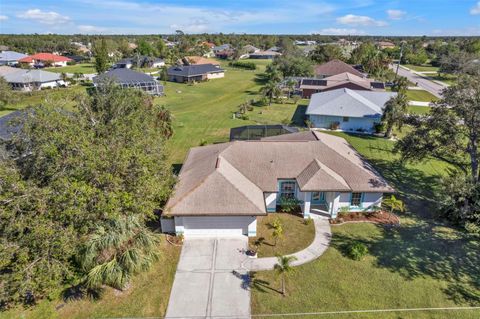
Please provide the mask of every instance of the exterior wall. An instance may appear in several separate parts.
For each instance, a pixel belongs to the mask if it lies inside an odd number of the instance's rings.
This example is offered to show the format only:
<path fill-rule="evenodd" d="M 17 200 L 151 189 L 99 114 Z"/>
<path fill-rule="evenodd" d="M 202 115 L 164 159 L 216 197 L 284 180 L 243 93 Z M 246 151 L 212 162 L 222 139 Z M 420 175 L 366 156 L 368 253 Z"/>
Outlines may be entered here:
<path fill-rule="evenodd" d="M 62 67 L 67 66 L 67 62 L 65 61 L 61 61 L 63 62 L 54 62 L 53 65 L 54 66 L 58 67 Z"/>
<path fill-rule="evenodd" d="M 303 98 L 307 98 L 307 99 L 311 98 L 311 96 L 312 94 L 320 92 L 320 89 L 302 89 L 302 96 Z"/>
<path fill-rule="evenodd" d="M 165 66 L 165 62 L 161 61 L 163 62 L 157 62 L 152 64 L 152 67 L 158 67 L 156 68 L 160 67 Z"/>
<path fill-rule="evenodd" d="M 276 211 L 277 199 L 277 193 L 264 193 L 265 204 L 266 206 L 267 212 L 274 212 Z"/>
<path fill-rule="evenodd" d="M 362 193 L 362 202 L 360 207 L 351 207 L 350 205 L 351 197 L 351 193 L 340 193 L 340 199 L 338 207 L 337 212 L 343 207 L 348 207 L 350 211 L 367 211 L 372 209 L 377 206 L 381 205 L 383 198 L 383 193 Z"/>
<path fill-rule="evenodd" d="M 338 116 L 318 115 L 309 115 L 309 118 L 315 128 L 321 128 L 330 129 L 332 124 L 332 123 L 339 122 L 339 129 L 345 131 L 354 131 L 361 130 L 369 132 L 372 132 L 374 128 L 374 124 L 380 122 L 380 117 L 371 118 L 367 118 L 349 117 L 347 122 L 343 122 L 343 117 Z"/>
<path fill-rule="evenodd" d="M 161 229 L 163 233 L 174 233 L 175 231 L 175 222 L 174 218 L 163 218 L 163 217 L 160 219 L 161 223 Z"/>
<path fill-rule="evenodd" d="M 220 72 L 216 73 L 211 73 L 207 74 L 207 79 L 211 79 L 222 78 L 224 77 L 224 72 Z"/>

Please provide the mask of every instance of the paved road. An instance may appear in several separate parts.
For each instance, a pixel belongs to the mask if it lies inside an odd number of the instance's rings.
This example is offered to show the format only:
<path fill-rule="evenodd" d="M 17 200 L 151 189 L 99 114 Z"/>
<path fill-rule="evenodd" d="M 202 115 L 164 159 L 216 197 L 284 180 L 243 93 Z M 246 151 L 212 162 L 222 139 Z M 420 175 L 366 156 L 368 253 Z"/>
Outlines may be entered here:
<path fill-rule="evenodd" d="M 166 318 L 250 318 L 250 292 L 248 288 L 248 273 L 240 268 L 245 256 L 243 251 L 247 248 L 249 238 L 241 236 L 228 238 L 186 238 L 182 250 L 173 285 L 167 310 Z"/>
<path fill-rule="evenodd" d="M 446 88 L 446 86 L 437 83 L 429 80 L 423 77 L 408 70 L 404 69 L 400 66 L 398 73 L 400 75 L 405 77 L 414 83 L 418 83 L 418 86 L 429 92 L 435 96 L 439 98 L 442 98 L 441 93 L 444 88 Z M 395 71 L 397 66 L 395 63 L 394 65 L 389 65 L 391 66 L 389 67 Z"/>

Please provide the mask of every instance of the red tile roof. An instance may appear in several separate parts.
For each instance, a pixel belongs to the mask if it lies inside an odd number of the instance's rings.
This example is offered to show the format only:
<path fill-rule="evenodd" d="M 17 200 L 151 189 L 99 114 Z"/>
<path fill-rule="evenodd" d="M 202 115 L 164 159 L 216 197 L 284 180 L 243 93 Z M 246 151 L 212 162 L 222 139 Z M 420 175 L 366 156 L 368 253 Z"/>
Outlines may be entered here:
<path fill-rule="evenodd" d="M 26 57 L 19 60 L 19 62 L 26 62 L 28 63 L 36 61 L 44 61 L 63 62 L 67 62 L 72 61 L 72 59 L 65 57 L 49 53 L 36 53 L 38 54 L 31 55 Z"/>

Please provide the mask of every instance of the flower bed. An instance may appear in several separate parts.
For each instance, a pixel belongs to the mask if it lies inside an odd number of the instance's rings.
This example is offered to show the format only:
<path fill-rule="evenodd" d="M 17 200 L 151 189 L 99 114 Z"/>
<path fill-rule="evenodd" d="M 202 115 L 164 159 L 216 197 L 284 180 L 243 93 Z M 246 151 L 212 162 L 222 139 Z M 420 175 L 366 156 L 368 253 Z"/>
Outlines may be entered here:
<path fill-rule="evenodd" d="M 330 219 L 330 224 L 335 225 L 351 222 L 367 222 L 381 224 L 393 225 L 397 225 L 401 222 L 395 214 L 383 211 L 376 211 L 374 212 L 355 212 L 339 213 L 337 217 L 333 219 Z"/>

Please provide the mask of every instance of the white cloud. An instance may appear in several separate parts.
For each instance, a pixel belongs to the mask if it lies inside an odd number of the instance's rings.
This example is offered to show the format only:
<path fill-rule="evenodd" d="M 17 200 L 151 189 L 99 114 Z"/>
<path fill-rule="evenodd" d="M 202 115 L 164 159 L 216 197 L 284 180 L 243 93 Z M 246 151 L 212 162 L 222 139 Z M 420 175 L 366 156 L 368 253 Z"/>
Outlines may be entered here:
<path fill-rule="evenodd" d="M 17 15 L 20 18 L 33 20 L 43 24 L 52 25 L 59 24 L 63 24 L 69 22 L 70 18 L 68 16 L 64 16 L 56 12 L 51 11 L 49 12 L 43 11 L 39 9 L 31 9 Z"/>
<path fill-rule="evenodd" d="M 352 28 L 325 28 L 318 31 L 311 32 L 315 34 L 334 35 L 363 35 L 367 33 L 365 31 Z"/>
<path fill-rule="evenodd" d="M 478 1 L 475 6 L 471 8 L 470 13 L 470 14 L 475 15 L 479 15 L 480 13 L 480 1 Z"/>
<path fill-rule="evenodd" d="M 3 21 L 8 20 L 8 16 L 4 15 L 0 15 L 0 21 Z"/>
<path fill-rule="evenodd" d="M 77 28 L 80 33 L 94 33 L 98 34 L 99 33 L 103 33 L 107 31 L 107 29 L 102 27 L 99 27 L 91 25 L 78 25 Z"/>
<path fill-rule="evenodd" d="M 399 20 L 403 18 L 406 14 L 406 12 L 401 10 L 400 10 L 391 9 L 386 11 L 389 18 L 390 19 L 395 20 Z"/>
<path fill-rule="evenodd" d="M 385 21 L 377 20 L 367 16 L 361 16 L 350 14 L 349 14 L 342 17 L 337 18 L 336 21 L 341 24 L 356 26 L 376 26 L 380 27 L 382 26 L 386 26 L 387 24 Z"/>

